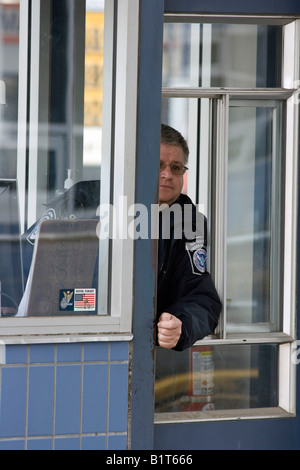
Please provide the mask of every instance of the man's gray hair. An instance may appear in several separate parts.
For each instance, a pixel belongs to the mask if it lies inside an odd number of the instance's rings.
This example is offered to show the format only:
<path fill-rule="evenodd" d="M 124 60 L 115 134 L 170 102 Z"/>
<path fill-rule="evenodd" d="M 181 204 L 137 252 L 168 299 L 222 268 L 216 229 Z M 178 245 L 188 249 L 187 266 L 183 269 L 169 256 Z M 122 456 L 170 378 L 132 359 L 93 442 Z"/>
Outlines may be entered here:
<path fill-rule="evenodd" d="M 184 155 L 184 163 L 186 164 L 188 160 L 189 154 L 189 149 L 186 141 L 179 131 L 165 124 L 161 124 L 161 143 L 163 143 L 167 145 L 175 145 L 181 147 L 183 151 Z"/>

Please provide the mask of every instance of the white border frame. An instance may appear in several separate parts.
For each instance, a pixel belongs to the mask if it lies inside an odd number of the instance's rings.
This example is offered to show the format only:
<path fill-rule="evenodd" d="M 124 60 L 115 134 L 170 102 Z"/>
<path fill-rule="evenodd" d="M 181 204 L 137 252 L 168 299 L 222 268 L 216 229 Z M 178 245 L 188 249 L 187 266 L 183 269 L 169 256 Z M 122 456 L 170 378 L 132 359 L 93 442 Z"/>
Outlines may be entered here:
<path fill-rule="evenodd" d="M 66 342 L 130 340 L 132 336 L 133 280 L 133 258 L 134 240 L 129 239 L 112 240 L 111 288 L 109 293 L 111 301 L 110 315 L 59 317 L 1 318 L 0 344 L 17 344 Z M 139 0 L 122 0 L 118 5 L 117 30 L 116 75 L 116 94 L 115 98 L 116 114 L 114 138 L 115 142 L 115 166 L 116 170 L 113 175 L 114 196 L 114 203 L 118 203 L 120 197 L 127 196 L 128 205 L 134 204 L 135 192 L 136 121 L 137 109 L 139 15 Z M 20 43 L 20 55 L 22 55 L 22 47 Z M 22 16 L 20 23 L 24 20 Z"/>
<path fill-rule="evenodd" d="M 283 327 L 282 332 L 243 333 L 227 334 L 225 330 L 226 318 L 222 322 L 218 331 L 219 337 L 208 337 L 196 343 L 200 345 L 261 344 L 277 344 L 279 348 L 279 406 L 274 408 L 267 408 L 202 412 L 155 413 L 155 424 L 164 424 L 188 422 L 245 419 L 265 419 L 296 416 L 296 365 L 293 361 L 294 343 L 296 336 L 296 319 L 297 231 L 298 187 L 298 125 L 300 89 L 299 75 L 300 19 L 288 17 L 250 17 L 242 15 L 229 16 L 215 15 L 171 15 L 166 15 L 166 22 L 185 22 L 208 23 L 212 22 L 241 23 L 280 24 L 284 26 L 283 50 L 283 87 L 279 89 L 248 89 L 184 88 L 163 88 L 163 96 L 173 97 L 221 98 L 218 102 L 218 125 L 221 130 L 217 144 L 216 206 L 215 208 L 218 222 L 214 242 L 214 248 L 218 256 L 214 261 L 214 271 L 217 276 L 215 282 L 225 306 L 225 318 L 226 312 L 225 277 L 222 277 L 226 266 L 225 250 L 221 254 L 225 238 L 226 229 L 224 211 L 226 207 L 226 149 L 226 140 L 228 121 L 228 97 L 241 99 L 245 98 L 266 99 L 285 99 L 287 104 L 286 117 L 286 158 L 284 198 L 284 219 L 285 223 L 284 244 Z"/>
<path fill-rule="evenodd" d="M 29 20 L 28 15 L 29 7 L 28 0 L 20 1 L 20 8 L 19 12 L 20 17 L 19 32 L 19 75 L 18 98 L 18 132 L 17 155 L 17 175 L 20 212 L 20 223 L 21 233 L 24 233 L 25 221 L 26 179 L 26 161 L 27 139 L 27 92 L 28 80 L 27 76 L 28 56 L 28 30 Z"/>

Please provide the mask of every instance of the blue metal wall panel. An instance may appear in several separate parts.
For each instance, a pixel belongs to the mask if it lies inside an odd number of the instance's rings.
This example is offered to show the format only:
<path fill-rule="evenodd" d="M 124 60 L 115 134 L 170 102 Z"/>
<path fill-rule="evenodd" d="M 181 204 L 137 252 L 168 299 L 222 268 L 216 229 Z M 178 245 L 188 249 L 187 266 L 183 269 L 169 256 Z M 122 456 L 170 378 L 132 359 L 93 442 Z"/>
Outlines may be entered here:
<path fill-rule="evenodd" d="M 157 203 L 159 150 L 160 146 L 161 84 L 163 29 L 163 2 L 159 0 L 140 0 L 140 7 L 139 74 L 138 89 L 137 129 L 136 198 L 136 202 L 145 205 L 149 210 L 152 203 Z M 150 238 L 135 241 L 134 258 L 134 293 L 133 332 L 132 409 L 131 432 L 132 438 L 131 449 L 152 449 L 153 444 L 154 372 L 154 327 L 157 255 L 153 242 Z"/>
<path fill-rule="evenodd" d="M 245 0 L 231 0 L 224 2 L 224 0 L 165 0 L 165 12 L 171 12 L 180 13 L 178 12 L 193 13 L 199 12 L 204 13 L 224 13 L 247 14 L 277 14 L 291 15 L 300 13 L 300 4 L 298 0 L 255 0 L 251 1 Z"/>
<path fill-rule="evenodd" d="M 161 442 L 163 442 L 164 449 L 175 450 L 179 448 L 182 450 L 300 450 L 299 427 L 299 420 L 295 419 L 283 419 L 264 420 L 249 420 L 197 423 L 156 426 L 154 449 L 162 449 Z"/>

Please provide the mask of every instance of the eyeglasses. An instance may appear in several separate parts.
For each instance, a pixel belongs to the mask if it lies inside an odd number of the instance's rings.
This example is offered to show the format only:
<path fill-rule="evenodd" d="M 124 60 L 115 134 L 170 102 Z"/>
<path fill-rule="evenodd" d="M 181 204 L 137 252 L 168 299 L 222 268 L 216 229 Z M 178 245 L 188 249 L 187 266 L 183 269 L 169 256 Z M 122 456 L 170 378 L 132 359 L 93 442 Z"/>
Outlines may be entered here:
<path fill-rule="evenodd" d="M 172 174 L 177 175 L 175 176 L 183 175 L 188 169 L 187 167 L 180 163 L 176 163 L 166 164 L 165 162 L 161 161 L 160 162 L 160 171 L 162 171 L 168 166 L 170 167 Z"/>

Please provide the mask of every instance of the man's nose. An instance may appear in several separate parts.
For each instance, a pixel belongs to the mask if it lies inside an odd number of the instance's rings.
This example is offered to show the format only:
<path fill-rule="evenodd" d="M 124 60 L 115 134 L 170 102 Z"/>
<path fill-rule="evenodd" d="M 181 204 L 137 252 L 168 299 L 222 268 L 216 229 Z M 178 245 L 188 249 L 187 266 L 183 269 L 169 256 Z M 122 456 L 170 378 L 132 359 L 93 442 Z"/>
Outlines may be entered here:
<path fill-rule="evenodd" d="M 160 172 L 160 177 L 170 178 L 174 175 L 173 174 L 171 170 L 171 167 L 168 165 L 166 165 Z"/>

